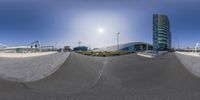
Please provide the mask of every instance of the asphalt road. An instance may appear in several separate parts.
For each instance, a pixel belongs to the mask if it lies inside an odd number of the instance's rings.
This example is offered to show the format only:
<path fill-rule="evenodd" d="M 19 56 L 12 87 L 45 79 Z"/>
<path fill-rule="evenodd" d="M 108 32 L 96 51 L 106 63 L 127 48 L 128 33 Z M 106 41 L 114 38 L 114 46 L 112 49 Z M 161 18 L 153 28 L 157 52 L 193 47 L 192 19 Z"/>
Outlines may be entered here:
<path fill-rule="evenodd" d="M 174 53 L 169 53 L 156 58 L 151 59 L 138 56 L 134 54 L 127 55 L 115 57 L 105 57 L 107 58 L 85 56 L 75 53 L 71 53 L 68 59 L 60 69 L 50 76 L 44 79 L 38 81 L 26 83 L 19 83 L 2 80 L 0 80 L 0 100 L 200 100 L 200 78 L 193 75 L 184 67 L 176 57 Z"/>

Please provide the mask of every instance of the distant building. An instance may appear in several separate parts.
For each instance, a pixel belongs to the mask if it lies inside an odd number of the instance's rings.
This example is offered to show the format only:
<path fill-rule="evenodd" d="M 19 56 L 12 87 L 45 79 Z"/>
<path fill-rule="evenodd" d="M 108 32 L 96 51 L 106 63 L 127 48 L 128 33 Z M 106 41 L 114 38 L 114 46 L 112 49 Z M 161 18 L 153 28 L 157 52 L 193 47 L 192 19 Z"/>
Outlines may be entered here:
<path fill-rule="evenodd" d="M 153 49 L 157 51 L 159 51 L 170 50 L 171 48 L 171 38 L 170 25 L 168 17 L 166 15 L 154 14 L 153 17 Z"/>
<path fill-rule="evenodd" d="M 73 51 L 88 51 L 88 47 L 84 46 L 79 46 L 81 47 L 77 47 L 73 48 Z"/>
<path fill-rule="evenodd" d="M 35 41 L 27 45 L 21 46 L 14 46 L 10 47 L 5 45 L 1 43 L 0 44 L 0 52 L 11 53 L 24 53 L 33 52 L 37 52 L 41 51 L 41 46 L 39 41 Z M 47 47 L 43 46 L 43 51 L 48 51 L 46 50 L 50 48 L 48 47 Z"/>
<path fill-rule="evenodd" d="M 97 51 L 101 48 L 93 48 L 92 51 Z"/>
<path fill-rule="evenodd" d="M 41 46 L 40 49 L 42 52 L 51 51 L 57 51 L 58 49 L 54 47 L 56 46 L 49 46 L 51 45 L 47 46 Z"/>
<path fill-rule="evenodd" d="M 70 46 L 64 46 L 64 51 L 63 49 L 64 52 L 71 51 L 71 50 Z"/>
<path fill-rule="evenodd" d="M 120 44 L 119 47 L 119 51 L 123 51 L 132 52 L 140 51 L 153 50 L 153 46 L 150 44 L 142 42 L 129 42 L 131 43 Z M 118 46 L 116 45 L 112 45 L 114 46 L 110 46 L 103 48 L 97 49 L 94 51 L 118 51 Z"/>
<path fill-rule="evenodd" d="M 11 53 L 22 53 L 31 52 L 35 52 L 40 51 L 36 48 L 32 48 L 29 46 L 16 46 L 14 47 L 10 47 L 2 48 L 1 47 L 0 52 Z"/>

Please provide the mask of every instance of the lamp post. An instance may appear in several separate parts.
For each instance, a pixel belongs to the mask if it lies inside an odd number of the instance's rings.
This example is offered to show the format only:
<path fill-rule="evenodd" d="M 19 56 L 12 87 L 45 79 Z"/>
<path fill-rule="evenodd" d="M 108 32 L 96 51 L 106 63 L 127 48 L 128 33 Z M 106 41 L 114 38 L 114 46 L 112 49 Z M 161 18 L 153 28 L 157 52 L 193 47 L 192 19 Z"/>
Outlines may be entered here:
<path fill-rule="evenodd" d="M 120 32 L 118 32 L 117 35 L 117 51 L 119 51 L 119 38 Z"/>
<path fill-rule="evenodd" d="M 199 42 L 197 42 L 195 48 L 195 52 L 198 52 L 198 48 L 200 44 Z"/>

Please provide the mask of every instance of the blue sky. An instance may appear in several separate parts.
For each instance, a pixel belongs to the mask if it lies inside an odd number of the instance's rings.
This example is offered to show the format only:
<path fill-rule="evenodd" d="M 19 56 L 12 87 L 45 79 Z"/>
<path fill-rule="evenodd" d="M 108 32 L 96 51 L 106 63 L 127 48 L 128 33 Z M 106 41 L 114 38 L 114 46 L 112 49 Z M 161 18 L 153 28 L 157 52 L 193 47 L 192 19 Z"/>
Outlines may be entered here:
<path fill-rule="evenodd" d="M 58 46 L 61 47 L 65 45 L 77 46 L 76 42 L 81 41 L 86 45 L 94 48 L 97 47 L 102 47 L 110 45 L 116 44 L 116 33 L 121 31 L 120 38 L 120 43 L 124 43 L 134 41 L 138 41 L 152 43 L 152 14 L 156 14 L 155 13 L 168 15 L 170 20 L 172 37 L 172 46 L 177 48 L 179 40 L 179 47 L 193 47 L 196 42 L 200 41 L 200 5 L 200 1 L 196 0 L 128 0 L 56 0 L 54 1 L 18 1 L 0 2 L 0 42 L 10 46 L 19 45 L 25 45 L 29 44 L 33 41 L 37 40 L 41 41 L 42 45 L 53 45 L 57 43 Z M 98 28 L 102 28 L 105 30 L 101 35 L 97 31 Z"/>

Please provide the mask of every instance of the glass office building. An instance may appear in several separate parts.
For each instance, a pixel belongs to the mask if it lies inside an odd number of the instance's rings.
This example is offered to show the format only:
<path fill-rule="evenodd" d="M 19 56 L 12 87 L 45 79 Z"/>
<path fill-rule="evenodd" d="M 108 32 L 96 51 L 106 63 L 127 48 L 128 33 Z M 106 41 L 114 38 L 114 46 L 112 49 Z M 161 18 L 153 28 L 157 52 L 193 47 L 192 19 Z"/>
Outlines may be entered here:
<path fill-rule="evenodd" d="M 142 42 L 131 42 L 129 43 L 120 44 L 119 47 L 119 51 L 133 52 L 140 51 L 152 50 L 153 48 L 154 47 L 150 44 Z M 118 50 L 118 46 L 116 45 L 112 45 L 114 46 L 103 47 L 105 48 L 100 48 L 94 51 L 117 51 Z"/>
<path fill-rule="evenodd" d="M 171 38 L 170 25 L 168 17 L 166 15 L 154 14 L 153 17 L 153 49 L 157 51 L 159 51 L 170 50 L 171 48 Z"/>

